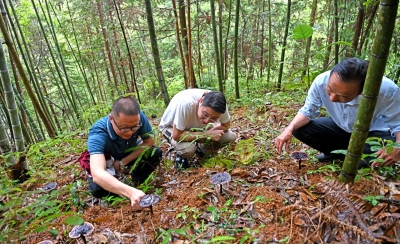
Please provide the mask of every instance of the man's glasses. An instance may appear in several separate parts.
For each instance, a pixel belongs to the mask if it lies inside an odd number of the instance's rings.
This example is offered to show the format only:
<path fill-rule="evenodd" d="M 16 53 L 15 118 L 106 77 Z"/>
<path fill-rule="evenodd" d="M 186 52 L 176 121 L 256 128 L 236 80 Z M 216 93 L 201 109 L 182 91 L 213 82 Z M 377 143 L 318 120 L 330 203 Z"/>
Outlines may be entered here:
<path fill-rule="evenodd" d="M 132 127 L 128 128 L 120 128 L 117 124 L 115 120 L 116 119 L 113 119 L 114 123 L 116 126 L 120 131 L 121 132 L 129 132 L 130 130 L 135 131 L 139 129 L 142 125 L 141 121 L 140 124 L 137 126 Z"/>
<path fill-rule="evenodd" d="M 212 118 L 207 112 L 203 111 L 202 113 L 202 117 L 205 119 L 209 119 L 209 122 L 214 123 L 218 121 L 220 119 L 218 118 Z"/>

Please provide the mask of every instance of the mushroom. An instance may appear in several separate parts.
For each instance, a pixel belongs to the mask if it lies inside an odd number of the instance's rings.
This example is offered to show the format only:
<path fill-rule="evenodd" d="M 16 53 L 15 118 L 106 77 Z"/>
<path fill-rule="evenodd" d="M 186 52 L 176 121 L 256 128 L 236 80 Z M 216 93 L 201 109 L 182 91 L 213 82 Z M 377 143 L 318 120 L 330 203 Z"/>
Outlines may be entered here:
<path fill-rule="evenodd" d="M 78 225 L 73 228 L 69 234 L 69 237 L 73 239 L 80 238 L 78 237 L 82 238 L 83 242 L 86 244 L 87 244 L 87 242 L 85 236 L 86 236 L 90 235 L 93 231 L 94 230 L 94 226 L 91 223 L 85 222 L 81 225 Z"/>
<path fill-rule="evenodd" d="M 293 151 L 295 152 L 292 152 L 290 156 L 291 156 L 292 159 L 297 160 L 299 167 L 300 170 L 301 168 L 301 161 L 304 160 L 308 160 L 308 157 L 306 153 L 298 151 Z"/>
<path fill-rule="evenodd" d="M 219 184 L 220 186 L 220 194 L 222 194 L 222 184 L 229 182 L 231 179 L 231 177 L 229 173 L 225 172 L 219 172 L 221 173 L 217 173 L 211 177 L 211 183 L 217 185 Z"/>
<path fill-rule="evenodd" d="M 45 191 L 49 191 L 53 190 L 57 187 L 57 183 L 55 182 L 51 182 L 47 184 L 43 187 L 44 192 Z"/>
<path fill-rule="evenodd" d="M 45 240 L 43 241 L 42 241 L 36 244 L 53 244 L 53 242 L 49 240 Z"/>
<path fill-rule="evenodd" d="M 150 207 L 151 214 L 153 214 L 152 205 L 153 205 L 157 204 L 160 200 L 159 196 L 155 194 L 145 194 L 141 199 L 139 203 L 139 206 L 143 208 L 146 207 Z"/>

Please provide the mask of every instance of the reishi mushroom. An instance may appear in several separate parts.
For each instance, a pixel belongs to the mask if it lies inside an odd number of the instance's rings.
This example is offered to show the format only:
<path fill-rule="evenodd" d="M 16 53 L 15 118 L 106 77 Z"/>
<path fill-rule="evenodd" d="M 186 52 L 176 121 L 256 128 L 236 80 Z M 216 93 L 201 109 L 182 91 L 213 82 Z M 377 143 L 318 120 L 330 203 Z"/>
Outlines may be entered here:
<path fill-rule="evenodd" d="M 220 185 L 220 194 L 222 194 L 222 184 L 229 182 L 231 179 L 231 177 L 229 173 L 225 172 L 219 172 L 221 173 L 217 173 L 211 177 L 211 183 L 216 185 Z"/>
<path fill-rule="evenodd" d="M 153 205 L 157 204 L 160 200 L 159 196 L 155 194 L 145 194 L 141 199 L 139 203 L 139 206 L 144 208 L 145 207 L 150 207 L 151 214 L 153 214 L 152 205 Z"/>
<path fill-rule="evenodd" d="M 49 182 L 51 183 L 47 183 L 43 188 L 44 191 L 49 191 L 53 190 L 57 187 L 57 183 L 55 182 Z"/>
<path fill-rule="evenodd" d="M 73 239 L 80 238 L 78 237 L 82 238 L 83 242 L 86 244 L 87 244 L 87 242 L 85 236 L 87 236 L 91 234 L 94 230 L 94 226 L 90 223 L 89 222 L 85 222 L 81 225 L 78 225 L 73 228 L 69 234 L 69 237 Z"/>
<path fill-rule="evenodd" d="M 295 152 L 292 152 L 290 156 L 291 156 L 292 159 L 297 160 L 299 167 L 300 170 L 301 168 L 301 161 L 304 160 L 308 160 L 308 157 L 306 153 L 298 151 L 293 151 Z"/>

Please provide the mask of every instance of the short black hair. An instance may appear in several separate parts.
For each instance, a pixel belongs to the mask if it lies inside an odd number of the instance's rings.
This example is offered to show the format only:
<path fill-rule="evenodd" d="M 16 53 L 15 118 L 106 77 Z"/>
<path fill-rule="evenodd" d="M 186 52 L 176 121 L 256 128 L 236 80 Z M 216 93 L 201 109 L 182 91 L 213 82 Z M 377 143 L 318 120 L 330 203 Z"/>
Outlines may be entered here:
<path fill-rule="evenodd" d="M 219 92 L 211 91 L 213 92 L 208 92 L 204 97 L 203 99 L 202 106 L 209 107 L 215 111 L 215 112 L 223 114 L 226 110 L 226 101 L 225 97 L 223 93 Z"/>
<path fill-rule="evenodd" d="M 118 117 L 120 113 L 122 113 L 129 116 L 138 115 L 140 112 L 140 107 L 136 99 L 130 96 L 128 97 L 121 97 L 116 100 L 113 104 L 111 114 L 112 112 L 113 117 Z"/>
<path fill-rule="evenodd" d="M 364 60 L 358 58 L 352 57 L 341 61 L 332 68 L 330 76 L 335 72 L 344 83 L 355 83 L 359 84 L 359 94 L 361 94 L 364 86 L 368 68 L 368 62 Z"/>

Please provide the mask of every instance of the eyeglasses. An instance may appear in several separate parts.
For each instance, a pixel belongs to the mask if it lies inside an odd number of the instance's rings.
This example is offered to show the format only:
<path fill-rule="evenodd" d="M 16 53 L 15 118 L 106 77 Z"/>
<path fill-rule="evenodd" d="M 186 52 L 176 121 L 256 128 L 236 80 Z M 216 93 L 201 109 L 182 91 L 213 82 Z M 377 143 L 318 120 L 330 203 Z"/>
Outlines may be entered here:
<path fill-rule="evenodd" d="M 141 121 L 138 126 L 136 126 L 128 128 L 120 128 L 117 124 L 115 120 L 116 119 L 113 119 L 114 123 L 116 126 L 120 131 L 121 132 L 129 132 L 130 130 L 135 131 L 139 129 L 142 125 Z"/>
<path fill-rule="evenodd" d="M 214 123 L 218 121 L 220 119 L 218 118 L 212 118 L 211 115 L 210 116 L 207 112 L 203 111 L 202 112 L 202 117 L 205 119 L 209 119 L 209 122 Z"/>

